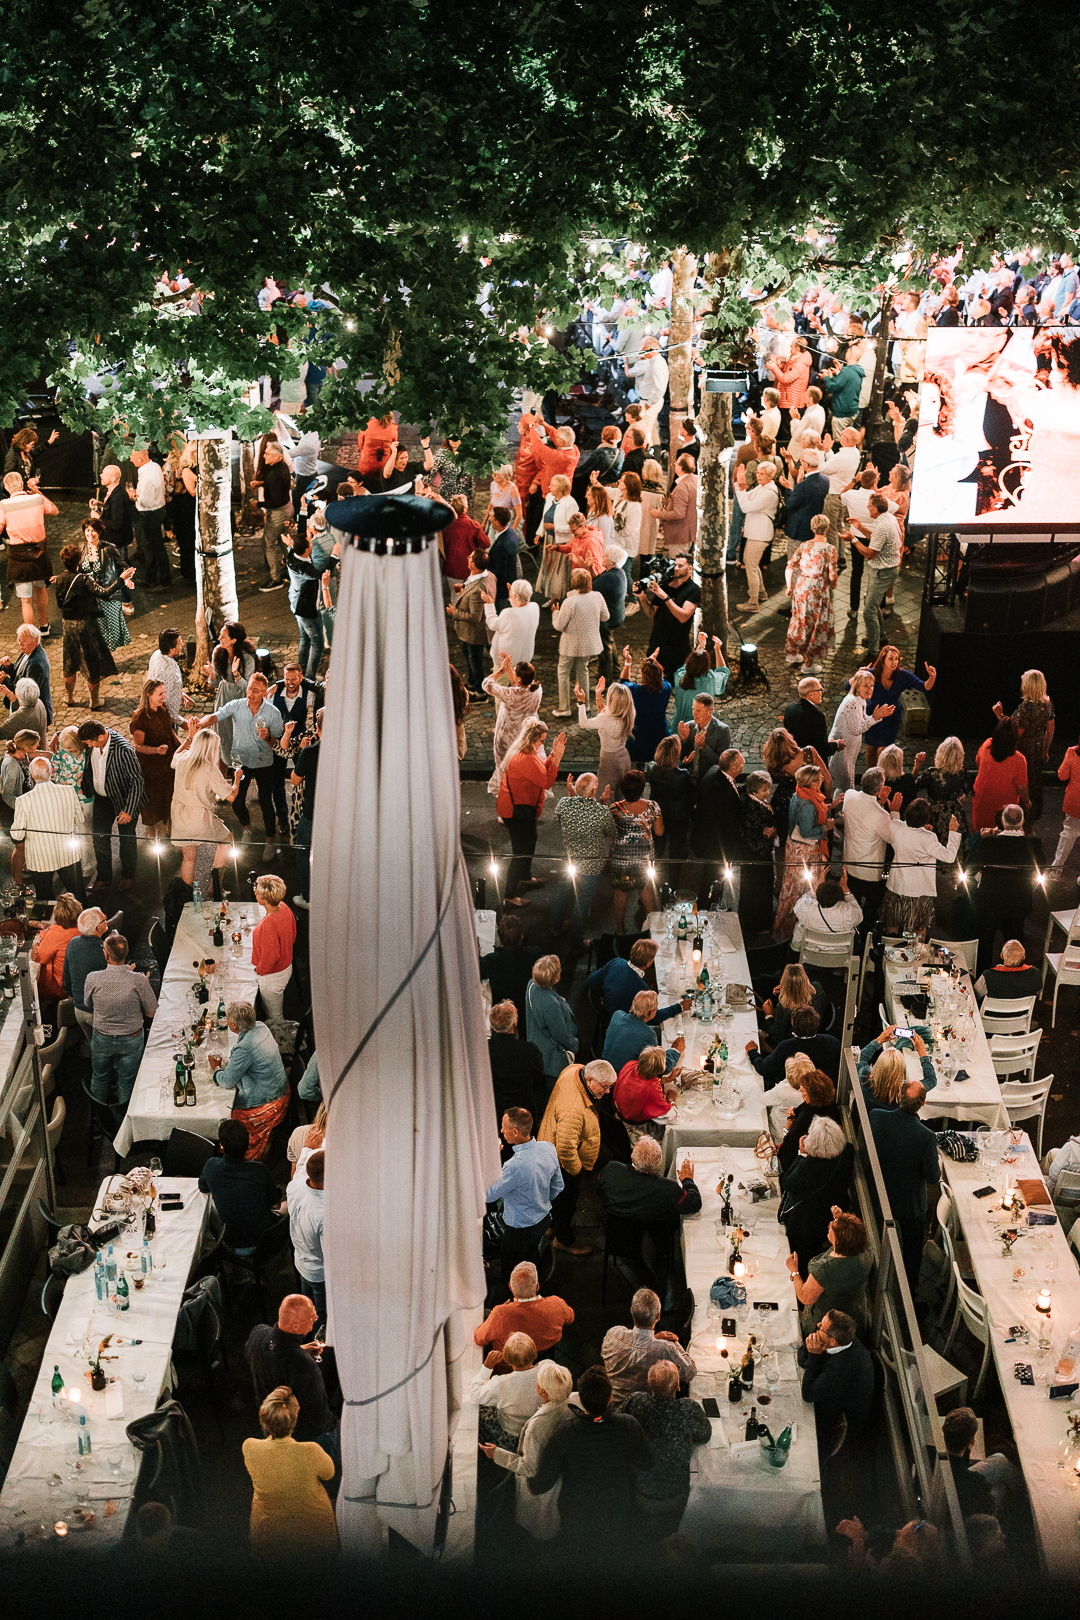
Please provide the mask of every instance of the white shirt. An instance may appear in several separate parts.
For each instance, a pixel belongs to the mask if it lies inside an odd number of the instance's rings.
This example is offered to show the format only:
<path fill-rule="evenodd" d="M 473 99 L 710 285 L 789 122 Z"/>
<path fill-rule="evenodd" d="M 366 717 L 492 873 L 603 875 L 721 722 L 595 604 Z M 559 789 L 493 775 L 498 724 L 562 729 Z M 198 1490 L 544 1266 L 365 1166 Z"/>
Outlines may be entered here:
<path fill-rule="evenodd" d="M 70 841 L 83 833 L 83 812 L 75 791 L 70 785 L 49 781 L 35 784 L 30 791 L 17 797 L 10 835 L 14 843 L 26 841 L 25 853 L 27 870 L 37 873 L 55 871 L 71 866 L 80 860 L 79 849 Z"/>
<path fill-rule="evenodd" d="M 324 1265 L 322 1247 L 324 1212 L 324 1190 L 308 1187 L 306 1176 L 298 1174 L 289 1182 L 286 1198 L 290 1221 L 290 1232 L 296 1268 L 302 1278 L 310 1282 L 324 1282 Z"/>
<path fill-rule="evenodd" d="M 320 441 L 318 433 L 314 431 L 308 431 L 302 435 L 292 448 L 293 470 L 297 477 L 313 477 L 317 470 L 317 462 L 320 452 Z"/>
<path fill-rule="evenodd" d="M 868 882 L 878 882 L 882 876 L 882 863 L 890 836 L 891 823 L 889 814 L 874 796 L 853 788 L 846 791 L 843 798 L 844 835 L 843 849 L 844 863 L 849 875 Z"/>
<path fill-rule="evenodd" d="M 494 665 L 498 667 L 502 654 L 508 654 L 513 665 L 522 662 L 532 662 L 540 614 L 539 605 L 532 601 L 524 606 L 511 606 L 497 613 L 494 604 L 485 604 L 485 618 L 488 629 L 494 632 L 490 650 Z"/>
<path fill-rule="evenodd" d="M 876 355 L 873 350 L 865 349 L 858 362 L 863 367 L 865 374 L 864 379 L 860 389 L 859 402 L 860 411 L 869 405 L 870 401 L 876 367 Z"/>
<path fill-rule="evenodd" d="M 830 933 L 845 934 L 857 928 L 862 921 L 862 908 L 853 895 L 846 895 L 840 903 L 823 911 L 814 893 L 806 893 L 797 900 L 794 909 L 797 922 L 792 938 L 792 946 L 797 949 L 802 943 L 805 930 L 809 928 L 813 933 L 826 935 Z"/>
<path fill-rule="evenodd" d="M 803 410 L 799 419 L 800 439 L 807 434 L 821 435 L 824 431 L 825 421 L 825 408 L 820 404 L 810 404 Z"/>
<path fill-rule="evenodd" d="M 181 717 L 183 681 L 179 665 L 175 659 L 159 650 L 155 650 L 148 663 L 147 678 L 164 684 L 166 691 L 166 705 L 173 720 L 178 721 Z"/>
<path fill-rule="evenodd" d="M 901 532 L 897 521 L 890 513 L 886 512 L 875 519 L 869 536 L 866 542 L 873 555 L 866 559 L 866 566 L 873 569 L 889 569 L 898 567 L 902 556 L 902 541 Z"/>
<path fill-rule="evenodd" d="M 107 761 L 111 744 L 111 737 L 110 735 L 104 747 L 92 749 L 92 780 L 95 794 L 104 796 L 106 791 L 105 778 Z"/>
<path fill-rule="evenodd" d="M 960 843 L 960 830 L 949 833 L 945 845 L 940 842 L 931 828 L 913 828 L 897 817 L 891 817 L 888 838 L 894 849 L 894 861 L 889 871 L 887 885 L 888 891 L 902 896 L 919 897 L 936 895 L 937 885 L 936 861 L 950 863 L 955 859 Z"/>
<path fill-rule="evenodd" d="M 624 547 L 628 557 L 633 557 L 639 554 L 643 508 L 641 503 L 621 498 L 615 505 L 613 520 L 618 543 Z"/>
<path fill-rule="evenodd" d="M 772 539 L 774 530 L 773 520 L 778 506 L 779 496 L 775 480 L 763 486 L 759 485 L 750 490 L 736 488 L 735 493 L 739 504 L 745 515 L 743 530 L 744 538 L 748 541 L 763 541 L 767 543 Z"/>
<path fill-rule="evenodd" d="M 662 404 L 668 385 L 668 365 L 663 356 L 654 351 L 636 360 L 630 367 L 630 374 L 640 399 L 649 406 Z"/>
<path fill-rule="evenodd" d="M 781 414 L 778 407 L 768 407 L 761 414 L 761 429 L 763 436 L 776 440 L 781 423 Z"/>
<path fill-rule="evenodd" d="M 165 490 L 162 469 L 154 461 L 149 461 L 138 469 L 136 507 L 140 512 L 157 511 L 165 506 Z"/>
<path fill-rule="evenodd" d="M 819 464 L 819 471 L 829 478 L 829 495 L 840 495 L 853 480 L 859 468 L 860 454 L 858 446 L 841 447 L 827 454 Z"/>
<path fill-rule="evenodd" d="M 881 492 L 870 489 L 865 489 L 857 486 L 842 495 L 842 504 L 850 518 L 871 526 L 872 522 L 869 506 L 870 496 Z M 898 509 L 897 503 L 888 502 L 889 513 L 895 513 Z M 861 532 L 858 537 L 865 540 Z"/>

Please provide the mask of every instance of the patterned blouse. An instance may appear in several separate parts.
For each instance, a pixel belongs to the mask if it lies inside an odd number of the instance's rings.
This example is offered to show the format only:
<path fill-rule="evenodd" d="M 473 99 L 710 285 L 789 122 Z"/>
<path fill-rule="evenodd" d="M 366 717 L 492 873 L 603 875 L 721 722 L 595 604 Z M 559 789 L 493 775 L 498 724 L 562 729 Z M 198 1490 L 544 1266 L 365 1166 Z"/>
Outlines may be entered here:
<path fill-rule="evenodd" d="M 616 829 L 615 822 L 610 812 L 594 798 L 567 796 L 560 800 L 555 810 L 555 818 L 563 837 L 567 857 L 573 860 L 581 877 L 601 874 L 606 860 L 608 847 L 614 837 Z"/>
<path fill-rule="evenodd" d="M 461 472 L 452 452 L 443 447 L 433 453 L 433 465 L 428 477 L 432 482 L 438 474 L 441 478 L 438 493 L 442 499 L 448 501 L 452 495 L 469 493 L 471 480 Z"/>
<path fill-rule="evenodd" d="M 1012 719 L 1022 733 L 1019 746 L 1029 765 L 1045 766 L 1049 753 L 1048 731 L 1055 714 L 1051 699 L 1037 701 L 1023 700 L 1014 711 Z"/>
<path fill-rule="evenodd" d="M 90 798 L 82 792 L 84 761 L 82 756 L 59 748 L 52 758 L 54 782 L 71 786 L 82 804 L 91 803 Z"/>

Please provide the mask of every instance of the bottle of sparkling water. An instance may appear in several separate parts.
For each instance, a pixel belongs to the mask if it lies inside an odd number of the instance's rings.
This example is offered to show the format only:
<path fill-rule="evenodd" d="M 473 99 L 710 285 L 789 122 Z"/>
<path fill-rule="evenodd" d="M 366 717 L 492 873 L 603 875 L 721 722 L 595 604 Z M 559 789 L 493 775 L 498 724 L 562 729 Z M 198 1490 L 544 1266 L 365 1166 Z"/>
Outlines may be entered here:
<path fill-rule="evenodd" d="M 95 1254 L 94 1273 L 96 1300 L 100 1302 L 106 1298 L 106 1282 L 104 1258 L 100 1250 Z"/>
<path fill-rule="evenodd" d="M 140 1256 L 141 1271 L 144 1278 L 149 1276 L 153 1269 L 153 1255 L 148 1238 L 144 1236 L 142 1240 Z"/>
<path fill-rule="evenodd" d="M 86 1412 L 80 1412 L 77 1435 L 78 1452 L 79 1458 L 89 1458 L 92 1453 L 91 1435 L 87 1420 Z"/>
<path fill-rule="evenodd" d="M 201 885 L 196 881 L 193 886 L 193 911 L 197 913 L 200 911 L 202 903 Z"/>
<path fill-rule="evenodd" d="M 117 1279 L 116 1288 L 116 1304 L 118 1312 L 126 1312 L 129 1308 L 129 1288 L 125 1274 L 122 1269 Z"/>
<path fill-rule="evenodd" d="M 114 1252 L 114 1245 L 109 1243 L 105 1265 L 106 1280 L 110 1293 L 117 1282 L 117 1264 Z"/>

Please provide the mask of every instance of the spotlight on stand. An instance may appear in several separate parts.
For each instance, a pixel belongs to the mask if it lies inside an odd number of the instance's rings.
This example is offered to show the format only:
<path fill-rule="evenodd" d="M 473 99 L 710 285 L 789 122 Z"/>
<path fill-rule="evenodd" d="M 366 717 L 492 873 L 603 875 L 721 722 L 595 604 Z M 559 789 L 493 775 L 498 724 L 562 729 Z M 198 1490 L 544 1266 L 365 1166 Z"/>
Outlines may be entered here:
<path fill-rule="evenodd" d="M 769 679 L 759 664 L 759 651 L 756 643 L 739 643 L 739 664 L 738 679 L 745 688 L 761 685 L 766 691 L 770 690 Z"/>

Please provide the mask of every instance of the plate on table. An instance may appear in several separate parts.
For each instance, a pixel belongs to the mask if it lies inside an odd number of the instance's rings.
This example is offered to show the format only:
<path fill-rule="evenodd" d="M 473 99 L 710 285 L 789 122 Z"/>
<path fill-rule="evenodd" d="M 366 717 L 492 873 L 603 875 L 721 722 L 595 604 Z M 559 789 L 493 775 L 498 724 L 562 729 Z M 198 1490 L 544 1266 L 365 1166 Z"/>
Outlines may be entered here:
<path fill-rule="evenodd" d="M 911 963 L 914 959 L 913 953 L 903 948 L 890 946 L 885 948 L 885 956 L 888 961 L 895 963 L 907 964 Z"/>

